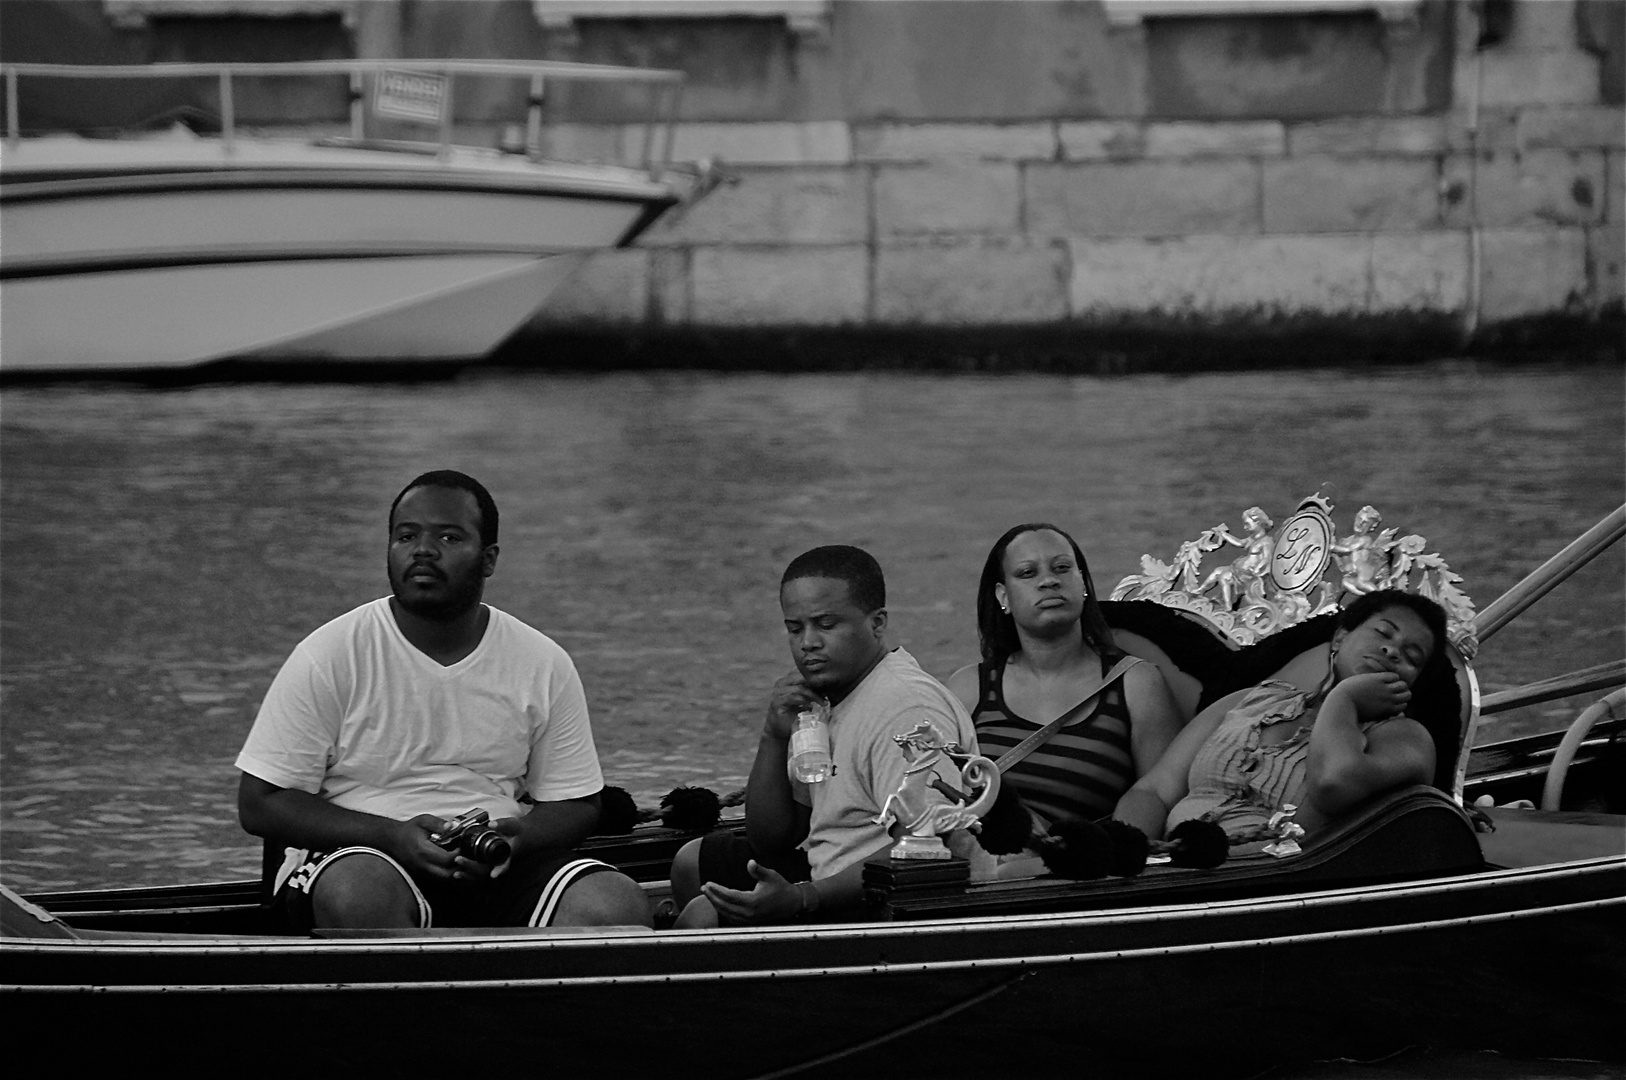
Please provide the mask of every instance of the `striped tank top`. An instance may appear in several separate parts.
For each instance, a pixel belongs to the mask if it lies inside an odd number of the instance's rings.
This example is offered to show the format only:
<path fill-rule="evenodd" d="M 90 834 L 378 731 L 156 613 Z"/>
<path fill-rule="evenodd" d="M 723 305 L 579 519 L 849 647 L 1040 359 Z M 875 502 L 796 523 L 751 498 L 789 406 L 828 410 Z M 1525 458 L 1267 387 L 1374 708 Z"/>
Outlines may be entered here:
<path fill-rule="evenodd" d="M 1003 782 L 1014 787 L 1026 806 L 1050 823 L 1076 819 L 1094 820 L 1109 814 L 1135 779 L 1130 737 L 1130 717 L 1123 691 L 1123 679 L 1118 679 L 1101 695 L 1094 712 L 1063 727 L 1003 775 Z M 973 716 L 979 746 L 984 754 L 996 760 L 1044 725 L 1015 715 L 1006 704 L 1003 693 L 1004 659 L 979 664 L 979 697 Z M 1102 677 L 1125 655 L 1119 651 L 1100 656 Z"/>

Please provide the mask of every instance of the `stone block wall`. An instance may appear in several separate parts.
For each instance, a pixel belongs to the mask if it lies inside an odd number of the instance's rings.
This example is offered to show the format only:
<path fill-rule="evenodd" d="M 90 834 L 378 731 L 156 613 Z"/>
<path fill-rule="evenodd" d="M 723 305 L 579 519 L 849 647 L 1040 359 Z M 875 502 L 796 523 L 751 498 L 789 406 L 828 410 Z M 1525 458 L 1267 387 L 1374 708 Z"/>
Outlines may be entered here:
<path fill-rule="evenodd" d="M 1619 102 L 1600 101 L 1600 58 L 1577 37 L 1574 2 L 1520 2 L 1509 37 L 1475 53 L 1478 24 L 1468 5 L 1458 5 L 1451 107 L 1431 114 L 1240 120 L 1059 119 L 1018 122 L 707 122 L 679 127 L 680 156 L 719 155 L 736 181 L 649 232 L 635 249 L 599 254 L 535 321 L 533 329 L 803 327 L 1054 327 L 1058 325 L 1269 324 L 1298 317 L 1460 319 L 1471 327 L 1534 317 L 1597 319 L 1623 307 L 1623 165 L 1626 125 Z"/>
<path fill-rule="evenodd" d="M 1323 135 L 1277 125 L 1275 154 L 1216 150 L 1217 132 L 1188 144 L 1196 155 L 1069 161 L 1059 131 L 1055 153 L 1041 158 L 856 159 L 842 166 L 734 166 L 738 181 L 656 228 L 633 249 L 597 255 L 539 318 L 537 325 L 657 323 L 666 326 L 1042 324 L 1078 320 L 1106 323 L 1170 315 L 1229 320 L 1312 314 L 1347 316 L 1460 315 L 1474 302 L 1473 267 L 1479 265 L 1478 317 L 1487 323 L 1544 314 L 1599 315 L 1622 306 L 1622 159 L 1618 108 L 1592 107 L 1586 122 L 1605 132 L 1555 148 L 1473 154 L 1423 142 L 1412 120 L 1362 122 L 1360 151 L 1326 151 Z M 1166 148 L 1188 136 L 1151 123 L 1134 132 L 1138 145 Z M 642 265 L 647 302 L 627 301 L 628 265 Z M 888 132 L 853 132 L 854 145 L 900 145 Z"/>
<path fill-rule="evenodd" d="M 1450 106 L 1434 113 L 1281 119 L 1184 120 L 1132 117 L 984 122 L 865 119 L 687 124 L 678 131 L 679 156 L 718 155 L 737 181 L 655 228 L 632 250 L 597 255 L 534 322 L 534 329 L 626 328 L 1070 326 L 1271 324 L 1296 318 L 1461 320 L 1469 327 L 1551 315 L 1590 321 L 1622 311 L 1625 123 L 1620 102 L 1602 100 L 1599 53 L 1579 34 L 1577 6 L 1568 0 L 1518 0 L 1510 34 L 1476 53 L 1477 17 L 1468 4 L 1456 4 Z"/>

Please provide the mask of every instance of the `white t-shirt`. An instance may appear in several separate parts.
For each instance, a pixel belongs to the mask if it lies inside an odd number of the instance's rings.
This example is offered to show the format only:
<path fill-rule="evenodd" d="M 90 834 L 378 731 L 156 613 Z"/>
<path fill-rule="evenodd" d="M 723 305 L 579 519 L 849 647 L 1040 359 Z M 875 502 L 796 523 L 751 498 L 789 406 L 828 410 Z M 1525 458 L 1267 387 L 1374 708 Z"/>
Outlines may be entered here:
<path fill-rule="evenodd" d="M 946 739 L 955 740 L 966 753 L 978 753 L 973 721 L 957 698 L 921 667 L 907 651 L 897 648 L 888 653 L 832 711 L 830 720 L 832 775 L 820 784 L 799 783 L 786 762 L 794 799 L 811 807 L 809 834 L 804 843 L 814 879 L 827 878 L 880 851 L 892 842 L 888 832 L 874 821 L 887 797 L 898 789 L 908 764 L 893 736 L 909 732 L 922 720 L 930 721 Z M 937 770 L 942 778 L 957 785 L 960 779 L 953 769 L 941 764 Z"/>
<path fill-rule="evenodd" d="M 539 802 L 587 797 L 603 788 L 581 681 L 567 653 L 549 637 L 495 607 L 476 650 L 454 665 L 443 666 L 406 641 L 385 597 L 364 605 L 320 627 L 297 646 L 274 679 L 236 763 L 238 769 L 279 787 L 307 791 L 345 808 L 402 821 L 425 812 L 449 818 L 479 807 L 495 818 L 519 816 L 522 793 Z"/>

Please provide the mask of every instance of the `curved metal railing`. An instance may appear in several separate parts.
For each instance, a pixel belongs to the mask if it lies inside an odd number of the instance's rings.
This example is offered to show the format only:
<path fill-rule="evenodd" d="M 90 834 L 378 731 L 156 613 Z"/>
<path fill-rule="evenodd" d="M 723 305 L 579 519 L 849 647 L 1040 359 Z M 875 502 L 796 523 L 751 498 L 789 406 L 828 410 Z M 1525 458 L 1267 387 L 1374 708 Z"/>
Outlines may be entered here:
<path fill-rule="evenodd" d="M 1622 707 L 1620 687 L 1626 686 L 1626 659 L 1608 662 L 1486 695 L 1479 704 L 1482 717 L 1526 706 L 1604 690 L 1615 691 L 1577 717 L 1560 748 L 1561 756 L 1552 763 L 1542 808 L 1556 809 L 1566 769 L 1596 720 L 1615 717 Z M 1599 554 L 1626 536 L 1626 505 L 1621 505 L 1477 614 L 1476 625 L 1480 642 L 1489 637 Z"/>

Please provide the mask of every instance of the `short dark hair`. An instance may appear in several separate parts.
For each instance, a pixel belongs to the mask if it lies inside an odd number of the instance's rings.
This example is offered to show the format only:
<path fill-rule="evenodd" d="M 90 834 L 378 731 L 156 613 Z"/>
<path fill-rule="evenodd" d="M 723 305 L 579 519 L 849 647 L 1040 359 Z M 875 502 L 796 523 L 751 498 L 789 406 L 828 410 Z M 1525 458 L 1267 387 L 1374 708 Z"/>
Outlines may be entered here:
<path fill-rule="evenodd" d="M 867 613 L 885 607 L 886 601 L 884 578 L 879 564 L 868 552 L 856 547 L 845 545 L 829 545 L 815 548 L 801 554 L 791 561 L 781 578 L 781 588 L 790 581 L 810 577 L 822 577 L 841 580 L 847 584 L 851 600 Z"/>
<path fill-rule="evenodd" d="M 1439 604 L 1425 596 L 1396 589 L 1373 591 L 1358 597 L 1337 613 L 1338 627 L 1348 632 L 1355 629 L 1374 616 L 1394 608 L 1404 608 L 1418 615 L 1434 637 L 1434 650 L 1412 685 L 1412 698 L 1404 713 L 1422 724 L 1433 739 L 1436 747 L 1435 786 L 1449 792 L 1454 783 L 1457 758 L 1461 751 L 1461 718 L 1462 700 L 1454 669 L 1447 651 L 1449 642 L 1446 613 Z"/>
<path fill-rule="evenodd" d="M 1004 578 L 1003 557 L 1010 544 L 1018 537 L 1029 532 L 1052 531 L 1064 537 L 1072 548 L 1085 586 L 1085 596 L 1080 621 L 1084 642 L 1098 653 L 1115 650 L 1115 639 L 1096 598 L 1096 590 L 1087 563 L 1079 545 L 1069 533 L 1053 524 L 1042 522 L 1018 524 L 1008 530 L 995 542 L 985 561 L 977 592 L 977 621 L 981 653 L 984 660 L 1002 660 L 1019 651 L 1020 643 L 1013 616 L 1000 608 L 994 589 Z"/>
<path fill-rule="evenodd" d="M 400 502 L 409 491 L 421 487 L 439 487 L 466 491 L 475 498 L 479 515 L 480 541 L 482 548 L 498 543 L 499 513 L 493 498 L 482 484 L 466 474 L 453 470 L 433 470 L 419 475 L 402 488 L 391 505 L 388 520 L 392 529 L 396 511 Z"/>

